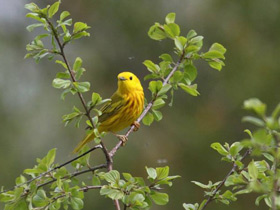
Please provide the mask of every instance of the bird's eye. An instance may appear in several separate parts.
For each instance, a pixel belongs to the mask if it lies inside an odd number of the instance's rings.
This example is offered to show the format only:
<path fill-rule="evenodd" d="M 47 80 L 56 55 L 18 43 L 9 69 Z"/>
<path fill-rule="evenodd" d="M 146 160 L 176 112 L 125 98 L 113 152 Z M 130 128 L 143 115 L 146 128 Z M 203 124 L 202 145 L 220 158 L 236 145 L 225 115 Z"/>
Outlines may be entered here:
<path fill-rule="evenodd" d="M 134 78 L 132 76 L 128 79 L 132 80 Z"/>

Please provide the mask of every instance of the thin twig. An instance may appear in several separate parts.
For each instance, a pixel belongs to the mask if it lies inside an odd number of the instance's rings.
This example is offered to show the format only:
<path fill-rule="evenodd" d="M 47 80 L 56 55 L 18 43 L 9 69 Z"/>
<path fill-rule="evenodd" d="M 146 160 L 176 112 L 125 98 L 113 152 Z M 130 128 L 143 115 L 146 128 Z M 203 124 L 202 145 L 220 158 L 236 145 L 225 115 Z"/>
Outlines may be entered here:
<path fill-rule="evenodd" d="M 74 177 L 78 176 L 85 173 L 92 172 L 98 169 L 106 168 L 108 166 L 105 164 L 100 164 L 102 165 L 98 165 L 94 167 L 92 167 L 88 169 L 80 171 L 75 172 L 71 174 L 69 174 L 61 178 L 62 179 L 70 179 Z M 54 182 L 58 180 L 55 178 L 53 178 L 53 179 L 49 181 L 39 185 L 36 187 L 39 188 L 45 186 Z"/>
<path fill-rule="evenodd" d="M 95 146 L 84 153 L 78 156 L 63 163 L 43 173 L 42 173 L 39 175 L 23 183 L 15 186 L 9 189 L 1 191 L 0 194 L 13 190 L 16 188 L 17 188 L 30 183 L 35 180 L 39 179 L 52 172 L 63 167 L 63 166 L 67 165 L 72 162 L 80 158 L 97 149 L 102 148 L 102 146 L 101 145 L 97 145 Z"/>
<path fill-rule="evenodd" d="M 201 209 L 201 210 L 205 209 L 208 204 L 213 201 L 215 196 L 218 192 L 223 185 L 224 187 L 224 184 L 230 175 L 231 175 L 237 170 L 238 166 L 234 163 L 232 168 L 222 181 L 217 187 L 211 196 L 208 197 L 207 201 L 206 201 Z M 244 160 L 251 152 L 251 151 L 249 148 L 244 154 L 241 159 L 240 161 Z"/>

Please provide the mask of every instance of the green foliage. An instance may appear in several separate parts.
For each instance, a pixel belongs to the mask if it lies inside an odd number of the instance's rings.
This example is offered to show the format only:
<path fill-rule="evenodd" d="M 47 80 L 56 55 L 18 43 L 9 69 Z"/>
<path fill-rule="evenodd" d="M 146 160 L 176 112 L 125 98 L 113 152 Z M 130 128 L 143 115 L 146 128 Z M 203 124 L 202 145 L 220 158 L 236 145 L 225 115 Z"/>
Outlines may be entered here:
<path fill-rule="evenodd" d="M 100 183 L 103 181 L 107 182 L 107 184 L 103 185 L 99 193 L 113 200 L 120 200 L 130 209 L 136 210 L 139 209 L 149 209 L 153 203 L 151 201 L 158 205 L 166 205 L 169 200 L 167 193 L 158 192 L 159 190 L 163 190 L 162 185 L 172 186 L 172 181 L 180 176 L 169 176 L 169 167 L 165 166 L 167 167 L 151 168 L 145 167 L 148 175 L 148 179 L 150 183 L 147 185 L 142 177 L 134 177 L 128 173 L 122 173 L 124 179 L 121 179 L 120 173 L 118 171 L 114 170 L 106 173 L 102 172 L 96 173 L 95 182 Z"/>
<path fill-rule="evenodd" d="M 198 182 L 192 182 L 205 190 L 205 195 L 209 197 L 210 201 L 215 200 L 227 204 L 236 200 L 238 195 L 250 193 L 258 193 L 259 195 L 256 199 L 255 204 L 258 206 L 263 199 L 268 208 L 275 210 L 280 208 L 279 202 L 280 198 L 278 194 L 280 173 L 279 167 L 280 153 L 279 149 L 278 149 L 280 141 L 280 115 L 279 106 L 278 104 L 269 117 L 266 113 L 266 105 L 258 99 L 254 98 L 244 101 L 244 109 L 255 112 L 256 116 L 247 116 L 242 119 L 242 121 L 251 123 L 259 128 L 254 131 L 246 130 L 244 131 L 249 135 L 249 139 L 245 139 L 240 142 L 236 142 L 231 145 L 225 142 L 224 146 L 216 142 L 211 144 L 211 147 L 215 150 L 222 156 L 222 160 L 232 163 L 233 167 L 229 175 L 223 180 L 225 187 L 230 188 L 223 192 L 219 188 L 223 186 L 217 181 L 214 185 L 210 180 L 208 186 Z M 184 204 L 184 208 L 189 210 L 194 209 L 203 209 L 206 201 L 205 199 L 203 202 L 194 204 Z M 244 164 L 243 159 L 251 153 L 252 158 L 248 164 Z M 242 157 L 241 153 L 244 148 L 248 150 Z"/>
<path fill-rule="evenodd" d="M 157 64 L 150 60 L 145 60 L 143 63 L 150 73 L 143 79 L 154 79 L 149 84 L 149 89 L 152 94 L 152 101 L 157 102 L 160 98 L 160 106 L 153 106 L 151 112 L 144 117 L 143 122 L 146 125 L 151 125 L 154 119 L 158 121 L 162 119 L 162 115 L 160 111 L 156 110 L 164 106 L 164 105 L 169 93 L 171 97 L 170 105 L 172 105 L 173 99 L 173 92 L 179 88 L 193 96 L 198 96 L 197 84 L 193 83 L 197 76 L 197 70 L 194 64 L 194 60 L 203 59 L 214 69 L 221 70 L 224 65 L 223 59 L 225 59 L 224 55 L 227 50 L 220 44 L 214 43 L 206 53 L 199 53 L 203 45 L 203 36 L 197 36 L 197 34 L 194 30 L 190 30 L 187 35 L 181 36 L 180 26 L 175 23 L 175 13 L 169 13 L 165 19 L 165 24 L 156 23 L 149 28 L 148 34 L 151 39 L 158 40 L 170 39 L 174 41 L 174 52 L 178 57 L 178 62 L 175 63 L 171 55 L 167 53 L 162 54 L 159 58 L 162 60 Z M 174 71 L 169 81 L 165 81 L 166 77 L 170 74 L 171 71 Z"/>

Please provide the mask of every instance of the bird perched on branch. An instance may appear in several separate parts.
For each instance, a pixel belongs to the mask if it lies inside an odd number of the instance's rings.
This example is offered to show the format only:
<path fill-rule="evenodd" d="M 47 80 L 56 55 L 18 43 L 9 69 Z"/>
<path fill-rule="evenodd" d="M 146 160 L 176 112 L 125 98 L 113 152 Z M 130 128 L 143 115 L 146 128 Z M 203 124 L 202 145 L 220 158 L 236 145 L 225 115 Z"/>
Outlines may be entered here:
<path fill-rule="evenodd" d="M 142 112 L 144 104 L 144 94 L 142 86 L 139 79 L 133 73 L 129 72 L 123 72 L 118 75 L 118 88 L 116 92 L 111 96 L 111 101 L 108 102 L 101 108 L 102 114 L 99 118 L 100 126 L 99 124 L 98 130 L 100 133 L 104 131 L 107 132 L 111 132 L 120 138 L 124 144 L 126 140 L 127 140 L 125 136 L 118 135 L 115 133 L 131 125 L 135 125 L 135 128 L 138 129 L 140 125 L 136 120 Z M 94 133 L 91 133 L 84 138 L 77 146 L 74 150 L 74 154 L 75 153 L 79 152 L 84 145 L 94 139 L 95 137 Z"/>

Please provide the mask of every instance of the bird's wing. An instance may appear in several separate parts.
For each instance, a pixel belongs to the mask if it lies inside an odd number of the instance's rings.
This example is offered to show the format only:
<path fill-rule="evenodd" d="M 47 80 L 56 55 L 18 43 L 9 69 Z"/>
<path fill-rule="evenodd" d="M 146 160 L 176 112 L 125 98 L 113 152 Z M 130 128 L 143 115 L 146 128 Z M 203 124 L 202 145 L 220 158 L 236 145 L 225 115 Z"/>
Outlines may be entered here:
<path fill-rule="evenodd" d="M 112 95 L 111 99 L 112 100 L 108 102 L 99 110 L 102 111 L 102 115 L 100 116 L 99 117 L 99 122 L 102 122 L 106 120 L 110 117 L 116 114 L 117 114 L 120 109 L 124 104 L 125 101 L 124 100 L 122 96 L 117 92 L 116 92 Z"/>

